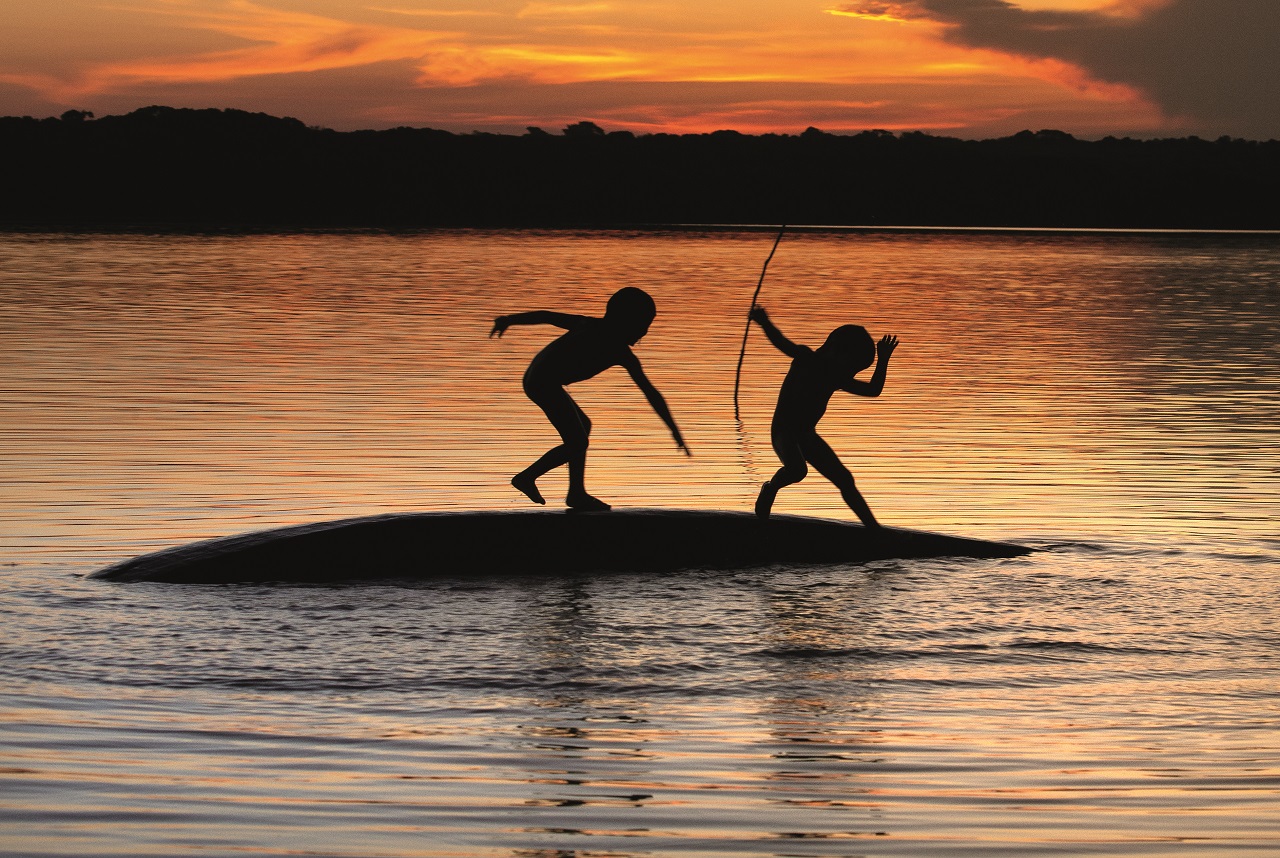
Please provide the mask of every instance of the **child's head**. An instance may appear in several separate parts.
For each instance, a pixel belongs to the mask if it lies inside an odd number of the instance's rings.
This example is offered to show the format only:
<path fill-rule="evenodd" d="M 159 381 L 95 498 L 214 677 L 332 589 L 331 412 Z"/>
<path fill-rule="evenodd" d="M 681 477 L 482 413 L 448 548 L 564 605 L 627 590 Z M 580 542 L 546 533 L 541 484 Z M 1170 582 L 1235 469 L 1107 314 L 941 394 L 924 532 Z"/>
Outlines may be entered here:
<path fill-rule="evenodd" d="M 873 340 L 865 328 L 855 325 L 844 325 L 831 332 L 819 350 L 823 355 L 848 367 L 850 371 L 855 373 L 869 367 L 875 360 L 876 348 Z"/>
<path fill-rule="evenodd" d="M 619 329 L 629 344 L 635 344 L 646 334 L 656 315 L 656 305 L 652 298 L 643 290 L 635 287 L 624 287 L 613 294 L 607 302 L 605 320 Z"/>

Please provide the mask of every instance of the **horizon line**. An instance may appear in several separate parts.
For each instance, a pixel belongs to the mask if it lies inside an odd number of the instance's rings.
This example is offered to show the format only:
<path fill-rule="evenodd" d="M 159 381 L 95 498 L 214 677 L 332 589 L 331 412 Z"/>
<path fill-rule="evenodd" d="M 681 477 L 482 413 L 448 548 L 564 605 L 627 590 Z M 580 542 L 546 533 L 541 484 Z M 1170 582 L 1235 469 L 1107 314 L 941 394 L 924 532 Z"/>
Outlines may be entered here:
<path fill-rule="evenodd" d="M 706 131 L 653 130 L 638 132 L 623 127 L 609 131 L 593 120 L 581 119 L 570 123 L 557 132 L 549 131 L 538 125 L 527 125 L 525 133 L 481 130 L 457 131 L 424 125 L 418 126 L 403 124 L 378 128 L 372 127 L 343 130 L 306 122 L 296 117 L 234 107 L 173 107 L 169 105 L 152 104 L 124 112 L 98 115 L 88 110 L 69 109 L 58 115 L 38 117 L 29 114 L 0 116 L 0 120 L 60 121 L 72 124 L 128 117 L 149 111 L 239 114 L 267 117 L 302 124 L 307 130 L 329 132 L 337 134 L 382 133 L 398 130 L 429 131 L 459 136 L 492 136 L 518 138 L 543 136 L 562 139 L 579 135 L 565 134 L 570 128 L 584 128 L 581 137 L 624 135 L 639 138 L 667 135 L 677 137 L 733 134 L 745 137 L 800 137 L 810 132 L 830 137 L 855 137 L 867 134 L 881 134 L 899 139 L 909 135 L 919 135 L 935 139 L 980 142 L 1006 140 L 1025 135 L 1059 135 L 1072 141 L 1090 143 L 1109 140 L 1147 142 L 1181 140 L 1213 143 L 1224 141 L 1263 144 L 1280 142 L 1280 138 L 1248 138 L 1224 134 L 1211 138 L 1195 134 L 1141 137 L 1111 133 L 1096 137 L 1079 136 L 1059 128 L 1025 128 L 1002 136 L 982 137 L 961 137 L 939 131 L 869 127 L 856 130 L 826 131 L 812 124 L 799 131 L 744 132 L 733 128 L 718 128 Z"/>

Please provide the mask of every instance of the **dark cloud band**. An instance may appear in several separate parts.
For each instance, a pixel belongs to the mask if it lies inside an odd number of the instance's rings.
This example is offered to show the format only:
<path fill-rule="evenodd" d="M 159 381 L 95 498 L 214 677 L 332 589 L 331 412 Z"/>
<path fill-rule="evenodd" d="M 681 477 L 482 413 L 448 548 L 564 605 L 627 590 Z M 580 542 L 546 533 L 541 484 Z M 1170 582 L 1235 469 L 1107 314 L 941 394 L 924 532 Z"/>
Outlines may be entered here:
<path fill-rule="evenodd" d="M 1131 19 L 1095 12 L 1029 11 L 1004 0 L 916 0 L 891 4 L 951 26 L 946 37 L 965 46 L 995 49 L 1030 57 L 1059 59 L 1075 64 L 1101 81 L 1131 85 L 1142 91 L 1172 117 L 1185 119 L 1191 131 L 1210 135 L 1225 134 L 1266 139 L 1280 137 L 1280 76 L 1275 73 L 1276 57 L 1280 56 L 1280 3 L 1275 0 L 1175 0 Z"/>

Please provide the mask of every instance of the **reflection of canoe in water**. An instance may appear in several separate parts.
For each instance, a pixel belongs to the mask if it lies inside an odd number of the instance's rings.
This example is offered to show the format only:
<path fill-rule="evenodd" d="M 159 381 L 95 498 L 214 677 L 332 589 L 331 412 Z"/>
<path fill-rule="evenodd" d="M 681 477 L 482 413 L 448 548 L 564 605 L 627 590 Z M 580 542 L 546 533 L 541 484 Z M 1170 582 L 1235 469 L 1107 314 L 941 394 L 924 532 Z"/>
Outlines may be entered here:
<path fill-rule="evenodd" d="M 598 513 L 566 513 L 562 511 L 482 511 L 391 514 L 294 526 L 199 542 L 138 557 L 98 571 L 90 577 L 110 580 L 203 583 L 288 581 L 303 582 L 629 571 L 751 567 L 774 564 L 839 564 L 891 558 L 954 557 L 1010 557 L 1030 553 L 1022 546 L 892 528 L 874 531 L 852 523 L 777 514 L 765 523 L 746 512 L 635 509 Z"/>

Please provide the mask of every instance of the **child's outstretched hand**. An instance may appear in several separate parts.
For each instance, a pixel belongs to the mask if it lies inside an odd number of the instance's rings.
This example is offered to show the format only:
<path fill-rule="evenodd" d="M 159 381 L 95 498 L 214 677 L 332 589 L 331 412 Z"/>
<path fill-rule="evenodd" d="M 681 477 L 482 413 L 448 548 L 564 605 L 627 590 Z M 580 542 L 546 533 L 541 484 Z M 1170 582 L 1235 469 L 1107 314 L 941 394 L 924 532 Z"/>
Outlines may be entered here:
<path fill-rule="evenodd" d="M 495 319 L 493 328 L 490 332 L 489 337 L 491 338 L 495 336 L 501 338 L 510 325 L 506 316 L 500 316 Z"/>
<path fill-rule="evenodd" d="M 887 335 L 882 337 L 877 346 L 877 355 L 880 360 L 888 360 L 891 355 L 898 345 L 898 338 L 893 335 Z"/>
<path fill-rule="evenodd" d="M 764 307 L 755 304 L 750 311 L 749 316 L 750 320 L 754 321 L 760 324 L 764 324 L 769 322 L 769 317 Z"/>

